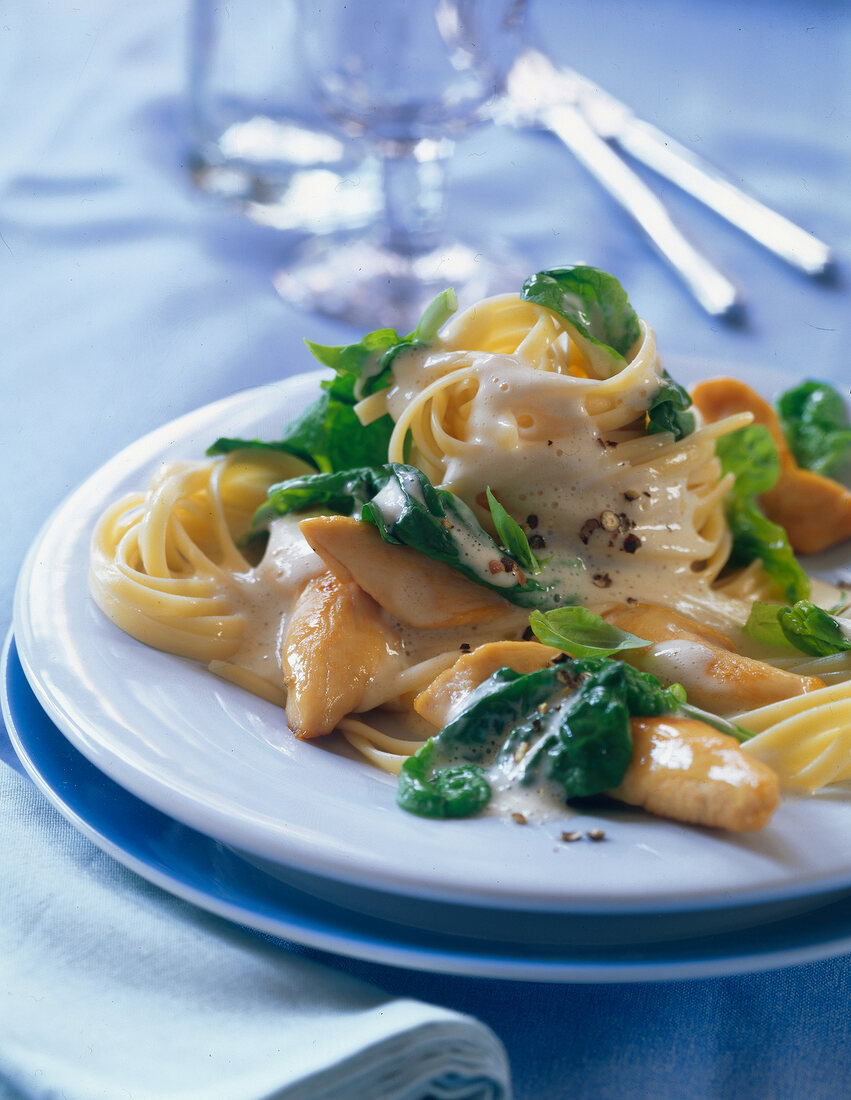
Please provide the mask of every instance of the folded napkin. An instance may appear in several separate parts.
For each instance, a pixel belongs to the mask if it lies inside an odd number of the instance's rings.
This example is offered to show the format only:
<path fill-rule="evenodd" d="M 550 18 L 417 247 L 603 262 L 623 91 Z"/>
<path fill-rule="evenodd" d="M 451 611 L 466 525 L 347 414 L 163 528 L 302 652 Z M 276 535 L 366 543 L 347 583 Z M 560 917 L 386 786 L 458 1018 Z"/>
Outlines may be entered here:
<path fill-rule="evenodd" d="M 509 1072 L 503 1047 L 491 1031 L 474 1018 L 413 1000 L 396 999 L 375 988 L 325 968 L 175 898 L 137 877 L 76 832 L 25 778 L 0 763 L 0 1098 L 81 1100 L 327 1100 L 505 1100 L 510 1096 Z"/>

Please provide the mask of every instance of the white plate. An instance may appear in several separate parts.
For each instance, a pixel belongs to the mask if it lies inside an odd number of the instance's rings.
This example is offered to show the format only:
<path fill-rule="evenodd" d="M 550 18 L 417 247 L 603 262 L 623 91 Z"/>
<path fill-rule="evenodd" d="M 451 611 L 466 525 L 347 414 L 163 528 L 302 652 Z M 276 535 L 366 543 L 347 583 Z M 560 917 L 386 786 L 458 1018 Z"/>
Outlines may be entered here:
<path fill-rule="evenodd" d="M 523 828 L 495 817 L 448 823 L 419 819 L 396 809 L 394 779 L 334 750 L 332 741 L 299 742 L 287 732 L 282 711 L 212 676 L 200 665 L 149 649 L 123 634 L 102 616 L 89 597 L 86 580 L 90 534 L 97 515 L 117 496 L 145 485 L 162 458 L 197 458 L 217 435 L 273 437 L 317 392 L 318 373 L 235 395 L 182 418 L 140 440 L 101 468 L 57 510 L 37 539 L 24 565 L 16 594 L 15 629 L 22 664 L 40 703 L 73 745 L 110 778 L 152 806 L 191 827 L 257 857 L 291 869 L 394 894 L 515 909 L 573 913 L 674 912 L 778 901 L 851 886 L 851 795 L 841 791 L 782 805 L 770 827 L 756 836 L 742 837 L 685 827 L 625 810 Z M 554 839 L 566 828 L 605 828 L 607 841 L 563 844 Z M 696 372 L 676 365 L 684 382 Z"/>
<path fill-rule="evenodd" d="M 303 945 L 358 959 L 399 967 L 459 975 L 553 983 L 663 981 L 747 973 L 818 960 L 851 951 L 851 900 L 844 898 L 801 916 L 772 922 L 765 927 L 667 943 L 598 945 L 502 943 L 457 935 L 436 934 L 351 912 L 289 887 L 246 863 L 220 844 L 158 812 L 108 779 L 71 746 L 42 710 L 27 683 L 10 638 L 0 672 L 0 699 L 8 733 L 27 772 L 53 805 L 82 833 L 127 867 L 171 893 L 237 923 Z M 628 927 L 634 918 L 626 915 L 623 924 Z"/>

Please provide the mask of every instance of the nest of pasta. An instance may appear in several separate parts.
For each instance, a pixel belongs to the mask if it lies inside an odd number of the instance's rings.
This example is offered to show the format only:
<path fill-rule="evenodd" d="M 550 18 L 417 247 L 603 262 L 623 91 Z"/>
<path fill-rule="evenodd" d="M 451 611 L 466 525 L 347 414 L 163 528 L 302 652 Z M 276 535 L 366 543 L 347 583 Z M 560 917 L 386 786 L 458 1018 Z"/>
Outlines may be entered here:
<path fill-rule="evenodd" d="M 334 373 L 315 402 L 272 441 L 220 438 L 205 458 L 163 466 L 149 487 L 107 508 L 92 541 L 91 590 L 100 607 L 123 630 L 149 645 L 207 663 L 212 671 L 283 707 L 291 734 L 310 739 L 339 731 L 366 761 L 398 775 L 401 808 L 432 817 L 460 817 L 529 802 L 527 817 L 583 797 L 614 798 L 681 821 L 747 831 L 766 825 L 784 788 L 810 791 L 851 777 L 851 642 L 842 593 L 810 582 L 795 553 L 818 551 L 851 535 L 851 493 L 794 445 L 816 446 L 801 410 L 833 399 L 812 387 L 786 401 L 784 418 L 739 380 L 710 379 L 689 395 L 664 371 L 652 329 L 635 315 L 616 279 L 592 268 L 573 267 L 535 274 L 520 292 L 478 302 L 458 316 L 452 291 L 438 297 L 410 335 L 381 329 L 346 347 L 308 346 Z M 829 429 L 832 462 L 842 465 L 843 410 L 834 404 Z"/>

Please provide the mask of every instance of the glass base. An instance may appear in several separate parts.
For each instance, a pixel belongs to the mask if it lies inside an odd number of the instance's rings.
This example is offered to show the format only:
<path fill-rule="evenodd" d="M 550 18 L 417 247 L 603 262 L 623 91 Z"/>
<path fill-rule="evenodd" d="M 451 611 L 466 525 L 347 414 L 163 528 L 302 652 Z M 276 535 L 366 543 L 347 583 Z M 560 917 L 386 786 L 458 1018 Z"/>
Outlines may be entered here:
<path fill-rule="evenodd" d="M 381 327 L 392 327 L 401 333 L 412 331 L 430 300 L 449 287 L 454 288 L 462 310 L 487 295 L 519 290 L 529 271 L 528 265 L 507 253 L 481 252 L 457 241 L 450 241 L 430 252 L 409 257 L 391 251 L 368 239 L 351 239 L 340 244 L 330 240 L 313 242 L 294 257 L 293 262 L 275 276 L 274 285 L 280 296 L 290 304 L 347 323 L 364 332 Z"/>
<path fill-rule="evenodd" d="M 279 230 L 318 234 L 361 231 L 375 220 L 381 209 L 380 175 L 375 157 L 364 155 L 342 140 L 291 120 L 255 116 L 248 121 L 231 123 L 220 135 L 198 137 L 189 153 L 191 180 L 201 191 L 239 207 L 253 221 Z"/>

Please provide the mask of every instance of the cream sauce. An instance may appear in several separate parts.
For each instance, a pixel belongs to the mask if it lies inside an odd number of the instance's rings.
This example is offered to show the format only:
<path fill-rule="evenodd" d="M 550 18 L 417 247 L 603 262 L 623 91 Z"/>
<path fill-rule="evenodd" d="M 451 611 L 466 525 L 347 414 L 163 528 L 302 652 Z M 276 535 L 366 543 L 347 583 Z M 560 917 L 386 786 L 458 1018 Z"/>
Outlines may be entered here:
<path fill-rule="evenodd" d="M 270 525 L 268 546 L 262 560 L 252 571 L 233 576 L 233 595 L 238 611 L 247 620 L 240 647 L 229 660 L 248 669 L 281 686 L 280 650 L 290 611 L 299 593 L 309 579 L 321 573 L 325 568 L 320 558 L 307 544 L 299 529 L 297 516 L 286 516 L 276 520 Z"/>
<path fill-rule="evenodd" d="M 495 559 L 494 548 L 482 539 L 476 537 L 475 533 L 457 524 L 452 529 L 461 563 L 496 587 L 507 588 L 517 587 L 520 578 L 514 573 L 492 572 L 490 566 Z"/>
<path fill-rule="evenodd" d="M 385 524 L 390 526 L 399 521 L 405 507 L 405 496 L 396 480 L 391 480 L 376 494 L 372 502 L 378 510 Z"/>
<path fill-rule="evenodd" d="M 504 816 L 519 813 L 526 821 L 540 823 L 557 816 L 562 818 L 573 813 L 566 804 L 564 788 L 555 782 L 523 783 L 524 759 L 532 757 L 558 729 L 560 712 L 554 709 L 549 712 L 535 741 L 531 742 L 523 755 L 504 761 L 497 760 L 491 768 L 486 771 L 486 777 L 491 787 L 492 795 L 488 808 L 489 813 Z"/>
<path fill-rule="evenodd" d="M 713 550 L 697 536 L 699 500 L 660 462 L 671 440 L 667 436 L 651 437 L 628 423 L 611 429 L 611 408 L 624 410 L 621 419 L 639 417 L 661 384 L 661 369 L 651 331 L 643 327 L 643 339 L 634 359 L 618 376 L 602 381 L 542 371 L 515 355 L 410 352 L 394 363 L 394 385 L 387 396 L 387 407 L 395 419 L 435 380 L 455 372 L 475 386 L 475 394 L 466 399 L 463 416 L 452 421 L 458 438 L 446 441 L 441 484 L 471 505 L 481 523 L 489 524 L 488 512 L 475 501 L 488 485 L 511 515 L 522 523 L 530 516 L 538 518 L 535 530 L 545 541 L 541 556 L 553 556 L 543 579 L 556 579 L 566 598 L 592 607 L 633 597 L 652 602 L 669 602 L 673 590 L 701 588 L 702 580 L 691 569 Z M 630 441 L 639 440 L 641 465 L 630 462 Z"/>
<path fill-rule="evenodd" d="M 325 571 L 326 567 L 319 556 L 308 545 L 298 528 L 299 516 L 291 515 L 276 520 L 270 525 L 268 546 L 262 560 L 254 570 L 232 577 L 232 592 L 237 609 L 246 621 L 242 643 L 230 660 L 281 686 L 281 648 L 293 605 L 307 581 Z M 461 652 L 462 644 L 472 648 L 489 641 L 520 638 L 528 624 L 528 613 L 507 603 L 504 615 L 490 621 L 461 628 L 419 629 L 407 627 L 387 616 L 388 627 L 396 634 L 397 644 L 364 695 L 360 710 L 368 710 L 390 696 L 394 682 L 401 672 L 419 663 L 452 651 Z M 393 497 L 389 492 L 382 503 L 382 513 L 392 519 Z M 403 500 L 396 486 L 397 497 Z"/>

